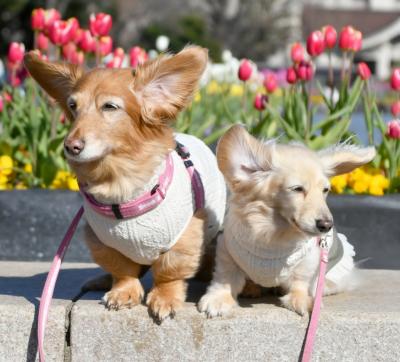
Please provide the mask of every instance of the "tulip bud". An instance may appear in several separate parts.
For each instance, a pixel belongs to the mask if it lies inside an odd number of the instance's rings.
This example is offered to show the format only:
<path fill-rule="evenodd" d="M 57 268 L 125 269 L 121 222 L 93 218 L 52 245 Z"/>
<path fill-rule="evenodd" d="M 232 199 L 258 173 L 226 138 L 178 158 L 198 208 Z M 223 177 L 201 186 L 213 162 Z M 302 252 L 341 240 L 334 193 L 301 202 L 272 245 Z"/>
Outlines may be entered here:
<path fill-rule="evenodd" d="M 170 41 L 168 37 L 164 35 L 161 35 L 157 37 L 156 42 L 156 47 L 159 52 L 165 52 L 168 48 Z"/>
<path fill-rule="evenodd" d="M 370 78 L 371 74 L 371 72 L 368 66 L 365 62 L 360 62 L 357 67 L 358 74 L 363 80 L 367 80 Z"/>
<path fill-rule="evenodd" d="M 102 56 L 105 56 L 109 54 L 112 50 L 113 42 L 112 43 L 112 38 L 109 36 L 103 36 L 99 38 L 98 43 L 99 51 Z"/>
<path fill-rule="evenodd" d="M 263 84 L 268 93 L 272 93 L 276 90 L 278 86 L 277 79 L 276 75 L 273 73 L 269 73 L 265 76 Z"/>
<path fill-rule="evenodd" d="M 312 79 L 314 74 L 314 70 L 312 65 L 310 62 L 302 61 L 297 65 L 296 70 L 297 77 L 301 80 L 306 81 L 308 81 Z"/>
<path fill-rule="evenodd" d="M 25 47 L 23 43 L 12 42 L 9 47 L 8 56 L 8 61 L 13 64 L 15 64 L 20 63 L 23 59 L 24 54 L 25 50 Z"/>
<path fill-rule="evenodd" d="M 314 57 L 319 55 L 324 51 L 325 47 L 325 43 L 324 36 L 322 32 L 318 30 L 311 33 L 307 39 L 307 51 L 309 55 Z"/>
<path fill-rule="evenodd" d="M 37 8 L 32 11 L 31 18 L 31 26 L 33 30 L 44 30 L 45 24 L 45 10 L 42 8 Z"/>
<path fill-rule="evenodd" d="M 96 50 L 96 40 L 91 34 L 89 30 L 84 30 L 82 33 L 81 38 L 79 42 L 79 46 L 83 51 L 88 52 L 95 52 Z"/>
<path fill-rule="evenodd" d="M 335 46 L 337 39 L 337 33 L 334 27 L 330 25 L 326 25 L 328 26 L 323 27 L 322 31 L 324 35 L 324 39 L 326 48 L 331 49 Z"/>
<path fill-rule="evenodd" d="M 131 48 L 129 53 L 130 59 L 130 66 L 133 68 L 137 67 L 137 65 L 142 64 L 148 59 L 148 55 L 144 49 L 138 46 L 136 46 Z"/>
<path fill-rule="evenodd" d="M 390 138 L 396 139 L 400 139 L 400 121 L 398 120 L 392 120 L 394 121 L 390 121 L 387 126 L 387 131 L 386 135 Z"/>
<path fill-rule="evenodd" d="M 111 68 L 120 68 L 122 65 L 125 55 L 124 50 L 121 48 L 116 48 L 114 51 L 113 55 L 113 59 L 106 64 L 106 67 Z"/>
<path fill-rule="evenodd" d="M 391 80 L 391 88 L 394 90 L 399 91 L 400 89 L 400 68 L 395 68 L 392 73 Z"/>
<path fill-rule="evenodd" d="M 339 36 L 339 46 L 342 50 L 346 51 L 354 49 L 353 48 L 355 32 L 354 28 L 351 26 L 346 26 L 344 27 L 343 27 Z"/>
<path fill-rule="evenodd" d="M 76 32 L 79 27 L 79 24 L 76 18 L 71 18 L 66 21 L 61 20 L 57 20 L 53 22 L 48 31 L 50 40 L 56 45 L 62 46 L 73 40 Z"/>
<path fill-rule="evenodd" d="M 258 110 L 258 111 L 262 111 L 265 110 L 267 102 L 268 102 L 268 96 L 259 93 L 257 94 L 256 95 L 254 101 L 254 108 Z"/>
<path fill-rule="evenodd" d="M 286 77 L 286 81 L 290 84 L 295 84 L 297 80 L 296 69 L 295 71 L 294 67 L 289 67 L 287 70 Z"/>
<path fill-rule="evenodd" d="M 61 19 L 61 14 L 55 9 L 52 8 L 50 9 L 45 10 L 44 25 L 44 30 L 47 32 L 49 32 L 54 22 Z"/>
<path fill-rule="evenodd" d="M 391 114 L 395 117 L 397 118 L 400 114 L 400 100 L 399 100 L 395 102 L 391 105 Z"/>
<path fill-rule="evenodd" d="M 93 36 L 107 36 L 112 26 L 112 17 L 108 14 L 102 13 L 98 13 L 96 14 L 91 14 L 90 16 L 89 23 L 89 27 L 90 31 Z"/>
<path fill-rule="evenodd" d="M 251 77 L 252 73 L 252 66 L 249 60 L 245 59 L 243 59 L 239 66 L 238 75 L 239 79 L 243 81 L 247 81 Z"/>
<path fill-rule="evenodd" d="M 300 63 L 303 59 L 304 61 L 304 50 L 303 46 L 299 43 L 294 43 L 291 48 L 291 58 L 294 63 Z"/>
<path fill-rule="evenodd" d="M 37 43 L 38 49 L 42 50 L 46 50 L 48 49 L 49 41 L 48 37 L 42 32 L 41 31 L 38 35 L 37 39 Z"/>

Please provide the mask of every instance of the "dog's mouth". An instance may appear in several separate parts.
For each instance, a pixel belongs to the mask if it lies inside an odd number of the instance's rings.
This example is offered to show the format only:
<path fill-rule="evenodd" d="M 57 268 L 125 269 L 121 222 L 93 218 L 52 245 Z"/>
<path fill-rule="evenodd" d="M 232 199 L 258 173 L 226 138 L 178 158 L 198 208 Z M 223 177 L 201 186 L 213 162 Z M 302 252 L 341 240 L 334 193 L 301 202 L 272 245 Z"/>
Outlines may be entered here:
<path fill-rule="evenodd" d="M 295 218 L 291 218 L 290 221 L 290 222 L 296 229 L 302 233 L 307 235 L 311 237 L 319 236 L 323 233 L 317 231 L 305 229 L 299 225 Z"/>

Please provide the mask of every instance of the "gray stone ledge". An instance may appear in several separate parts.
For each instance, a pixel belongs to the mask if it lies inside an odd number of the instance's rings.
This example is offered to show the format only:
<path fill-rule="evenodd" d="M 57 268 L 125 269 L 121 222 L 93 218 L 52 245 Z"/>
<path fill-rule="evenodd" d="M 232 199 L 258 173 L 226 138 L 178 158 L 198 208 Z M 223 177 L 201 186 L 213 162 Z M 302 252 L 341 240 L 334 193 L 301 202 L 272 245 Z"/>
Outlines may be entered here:
<path fill-rule="evenodd" d="M 63 361 L 64 353 L 72 361 L 231 361 L 297 361 L 308 320 L 280 307 L 276 297 L 268 296 L 258 299 L 241 299 L 239 306 L 230 317 L 209 320 L 197 312 L 194 304 L 205 289 L 205 284 L 194 281 L 190 282 L 189 300 L 175 318 L 158 325 L 149 316 L 145 306 L 135 307 L 129 310 L 108 311 L 99 303 L 102 293 L 88 293 L 72 307 L 70 320 L 67 314 L 73 296 L 77 294 L 83 281 L 100 272 L 93 264 L 66 264 L 59 279 L 51 309 L 46 338 L 47 361 Z M 312 361 L 400 361 L 400 271 L 380 270 L 359 271 L 363 284 L 355 291 L 325 298 Z M 0 262 L 0 361 L 32 361 L 36 353 L 36 337 L 35 312 L 49 263 L 20 263 Z M 66 336 L 66 323 L 71 320 L 70 348 L 65 348 Z M 144 280 L 145 289 L 149 289 L 151 281 L 148 275 Z"/>

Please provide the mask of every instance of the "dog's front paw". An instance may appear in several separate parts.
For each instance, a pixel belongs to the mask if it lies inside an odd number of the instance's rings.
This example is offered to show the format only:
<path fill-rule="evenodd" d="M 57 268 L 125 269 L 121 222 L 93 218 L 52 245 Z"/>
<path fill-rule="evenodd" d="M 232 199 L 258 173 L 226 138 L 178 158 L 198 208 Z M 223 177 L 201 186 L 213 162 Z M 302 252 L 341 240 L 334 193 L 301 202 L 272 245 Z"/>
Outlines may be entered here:
<path fill-rule="evenodd" d="M 293 291 L 280 298 L 281 302 L 286 308 L 295 312 L 302 316 L 306 315 L 311 311 L 313 302 L 313 298 L 309 296 L 306 291 Z"/>
<path fill-rule="evenodd" d="M 185 295 L 175 291 L 166 285 L 159 285 L 154 287 L 148 295 L 146 303 L 149 308 L 150 314 L 160 323 L 168 317 L 175 317 L 176 311 L 182 307 L 185 297 Z"/>
<path fill-rule="evenodd" d="M 102 300 L 106 307 L 110 310 L 118 310 L 124 308 L 130 308 L 141 303 L 144 295 L 144 291 L 142 286 L 139 280 L 130 280 L 129 282 L 119 283 L 103 296 Z"/>
<path fill-rule="evenodd" d="M 202 297 L 198 304 L 198 310 L 205 313 L 210 318 L 218 316 L 225 316 L 230 314 L 233 308 L 237 303 L 232 296 L 230 292 L 210 292 Z"/>

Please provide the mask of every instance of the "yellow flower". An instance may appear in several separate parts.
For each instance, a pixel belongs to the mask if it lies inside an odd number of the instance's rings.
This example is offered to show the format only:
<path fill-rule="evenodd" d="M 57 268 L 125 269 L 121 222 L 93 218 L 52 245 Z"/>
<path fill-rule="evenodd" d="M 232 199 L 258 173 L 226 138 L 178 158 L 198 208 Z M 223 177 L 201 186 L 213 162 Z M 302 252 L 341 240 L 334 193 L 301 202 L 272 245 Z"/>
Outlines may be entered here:
<path fill-rule="evenodd" d="M 235 97 L 239 97 L 243 96 L 244 90 L 242 85 L 236 84 L 232 84 L 230 88 L 230 96 Z"/>
<path fill-rule="evenodd" d="M 20 190 L 28 189 L 27 188 L 27 187 L 24 183 L 20 182 L 15 185 L 15 189 Z"/>
<path fill-rule="evenodd" d="M 220 93 L 221 91 L 221 87 L 219 83 L 217 81 L 213 80 L 207 85 L 206 90 L 207 94 L 213 94 Z"/>
<path fill-rule="evenodd" d="M 71 176 L 69 176 L 67 180 L 68 189 L 72 190 L 73 191 L 79 191 L 79 186 L 76 178 Z"/>
<path fill-rule="evenodd" d="M 194 97 L 194 102 L 197 103 L 201 101 L 201 96 L 200 92 L 196 92 L 196 93 Z"/>
<path fill-rule="evenodd" d="M 13 162 L 12 158 L 6 155 L 2 155 L 4 156 L 0 156 L 0 174 L 2 174 L 6 176 L 8 176 L 12 173 L 13 169 Z"/>
<path fill-rule="evenodd" d="M 57 171 L 56 175 L 50 186 L 51 189 L 68 189 L 76 191 L 80 190 L 79 189 L 78 184 L 76 178 L 71 173 L 67 171 L 60 170 L 58 171 Z"/>
<path fill-rule="evenodd" d="M 386 177 L 381 174 L 377 174 L 377 175 L 372 176 L 371 181 L 369 187 L 369 193 L 373 195 L 380 196 L 384 194 L 384 190 L 388 188 L 389 186 L 389 181 Z"/>
<path fill-rule="evenodd" d="M 357 193 L 365 193 L 368 189 L 368 184 L 367 182 L 359 181 L 355 181 L 352 187 L 356 194 Z"/>
<path fill-rule="evenodd" d="M 343 174 L 345 175 L 340 175 L 332 177 L 331 180 L 331 184 L 333 192 L 341 194 L 342 192 L 343 194 L 344 189 L 347 185 L 347 174 Z"/>
<path fill-rule="evenodd" d="M 8 180 L 7 176 L 4 175 L 0 173 L 0 185 L 6 185 L 8 181 Z"/>
<path fill-rule="evenodd" d="M 0 190 L 5 190 L 9 189 L 9 187 L 5 182 L 4 184 L 0 184 Z"/>
<path fill-rule="evenodd" d="M 24 165 L 24 171 L 27 173 L 32 173 L 33 170 L 32 165 L 33 164 L 28 163 Z"/>

